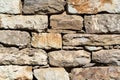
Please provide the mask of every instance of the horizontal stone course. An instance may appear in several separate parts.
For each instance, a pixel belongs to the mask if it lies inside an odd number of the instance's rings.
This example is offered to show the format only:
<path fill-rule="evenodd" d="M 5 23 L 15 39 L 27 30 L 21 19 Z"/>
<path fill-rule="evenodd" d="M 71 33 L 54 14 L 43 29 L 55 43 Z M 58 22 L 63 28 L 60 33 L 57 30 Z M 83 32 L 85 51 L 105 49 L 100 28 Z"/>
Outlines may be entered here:
<path fill-rule="evenodd" d="M 80 66 L 90 63 L 91 59 L 90 61 L 90 56 L 91 54 L 90 53 L 83 50 L 79 50 L 75 51 L 76 50 L 72 51 L 69 51 L 62 50 L 58 51 L 53 51 L 49 53 L 48 52 L 49 60 L 50 65 L 54 66 L 65 67 L 73 67 Z"/>
<path fill-rule="evenodd" d="M 45 51 L 40 49 L 31 49 L 27 48 L 25 49 L 19 50 L 16 48 L 7 48 L 1 47 L 0 50 L 0 64 L 5 65 L 12 65 L 10 64 L 15 65 L 47 65 L 47 55 Z"/>
<path fill-rule="evenodd" d="M 91 0 L 67 0 L 68 4 L 68 13 L 75 14 L 94 14 L 102 12 L 115 13 L 120 13 L 120 5 L 119 7 L 120 3 L 119 0 L 93 0 L 95 1 Z"/>
<path fill-rule="evenodd" d="M 63 36 L 63 45 L 70 46 L 78 46 L 82 45 L 87 46 L 100 46 L 111 45 L 115 45 L 120 44 L 120 35 L 118 34 L 113 34 L 115 35 L 109 34 L 104 35 L 92 34 L 67 34 Z"/>

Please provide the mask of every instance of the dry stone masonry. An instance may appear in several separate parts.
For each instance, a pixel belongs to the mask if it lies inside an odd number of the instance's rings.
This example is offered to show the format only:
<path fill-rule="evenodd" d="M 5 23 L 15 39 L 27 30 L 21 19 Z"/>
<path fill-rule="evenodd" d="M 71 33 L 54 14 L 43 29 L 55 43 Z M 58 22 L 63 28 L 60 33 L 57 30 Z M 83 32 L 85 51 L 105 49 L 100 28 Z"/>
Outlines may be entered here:
<path fill-rule="evenodd" d="M 0 0 L 0 80 L 120 80 L 120 0 Z"/>

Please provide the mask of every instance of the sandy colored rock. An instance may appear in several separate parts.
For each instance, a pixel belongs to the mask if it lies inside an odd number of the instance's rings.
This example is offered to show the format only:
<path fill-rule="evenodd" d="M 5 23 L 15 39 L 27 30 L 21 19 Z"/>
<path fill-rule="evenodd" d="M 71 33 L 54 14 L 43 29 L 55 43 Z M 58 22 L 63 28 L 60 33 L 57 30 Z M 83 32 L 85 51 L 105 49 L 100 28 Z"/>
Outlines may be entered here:
<path fill-rule="evenodd" d="M 99 63 L 103 63 L 107 65 L 115 65 L 120 66 L 120 50 L 118 49 L 112 49 L 110 50 L 103 50 L 95 52 L 93 52 L 92 59 L 93 61 Z"/>
<path fill-rule="evenodd" d="M 66 50 L 83 50 L 84 48 L 83 47 L 79 47 L 69 46 L 63 46 L 63 49 Z"/>
<path fill-rule="evenodd" d="M 23 10 L 24 14 L 48 14 L 59 13 L 64 11 L 65 1 L 63 0 L 24 0 Z"/>
<path fill-rule="evenodd" d="M 120 13 L 120 5 L 119 7 L 120 3 L 119 0 L 67 0 L 68 2 L 68 12 L 72 14 L 95 14 L 101 12 L 116 13 Z"/>
<path fill-rule="evenodd" d="M 67 67 L 71 67 L 80 66 L 90 63 L 91 59 L 90 61 L 90 53 L 83 50 L 72 51 L 68 51 L 63 50 L 59 51 L 55 51 L 48 53 L 49 59 L 49 63 L 54 66 Z"/>
<path fill-rule="evenodd" d="M 29 15 L 25 16 L 21 15 L 15 15 L 17 16 L 13 15 L 15 16 L 9 15 L 0 15 L 0 19 L 1 23 L 0 24 L 0 28 L 5 29 L 18 29 L 27 30 L 25 29 L 30 30 L 35 30 L 39 32 L 41 32 L 41 30 L 45 30 L 48 26 L 48 17 L 44 15 Z"/>
<path fill-rule="evenodd" d="M 64 68 L 46 68 L 44 69 L 35 69 L 34 72 L 34 76 L 35 76 L 37 80 L 69 80 L 69 76 L 67 72 L 66 72 Z"/>
<path fill-rule="evenodd" d="M 28 32 L 23 31 L 19 31 L 5 30 L 1 30 L 0 33 L 0 43 L 8 45 L 21 46 L 22 47 L 28 45 L 30 42 L 30 36 Z"/>
<path fill-rule="evenodd" d="M 88 46 L 100 46 L 111 45 L 115 45 L 120 44 L 120 35 L 118 34 L 111 35 L 113 34 L 102 35 L 98 34 L 100 35 L 96 34 L 67 34 L 63 36 L 63 45 L 70 46 L 79 46 L 83 45 Z"/>
<path fill-rule="evenodd" d="M 21 0 L 0 0 L 0 13 L 14 14 L 18 14 L 22 13 L 22 4 Z"/>
<path fill-rule="evenodd" d="M 86 16 L 84 17 L 85 21 L 85 26 L 87 33 L 120 33 L 120 15 L 118 14 L 98 14 L 96 15 Z"/>
<path fill-rule="evenodd" d="M 40 49 L 31 49 L 27 48 L 25 49 L 19 50 L 16 48 L 7 48 L 1 47 L 0 50 L 0 64 L 4 64 L 11 65 L 9 64 L 20 65 L 47 65 L 47 55 L 45 51 Z"/>
<path fill-rule="evenodd" d="M 6 66 L 0 66 L 0 80 L 33 80 L 32 69 L 32 67 L 24 66 L 15 66 L 10 65 Z"/>
<path fill-rule="evenodd" d="M 72 70 L 71 75 L 71 80 L 120 80 L 120 67 L 92 67 L 90 68 L 77 68 Z"/>
<path fill-rule="evenodd" d="M 58 15 L 52 15 L 50 19 L 51 23 L 50 21 L 50 24 L 52 28 L 52 29 L 56 29 L 61 30 L 59 29 L 66 30 L 82 30 L 83 24 L 83 18 L 81 16 L 75 15 L 68 15 L 65 13 Z"/>
<path fill-rule="evenodd" d="M 58 33 L 42 33 L 36 34 L 38 33 L 33 33 L 32 41 L 31 44 L 33 47 L 40 48 L 50 49 L 53 48 L 58 49 L 62 48 L 62 38 L 60 34 Z"/>
<path fill-rule="evenodd" d="M 98 51 L 104 48 L 101 47 L 95 46 L 85 46 L 84 48 L 89 51 Z"/>

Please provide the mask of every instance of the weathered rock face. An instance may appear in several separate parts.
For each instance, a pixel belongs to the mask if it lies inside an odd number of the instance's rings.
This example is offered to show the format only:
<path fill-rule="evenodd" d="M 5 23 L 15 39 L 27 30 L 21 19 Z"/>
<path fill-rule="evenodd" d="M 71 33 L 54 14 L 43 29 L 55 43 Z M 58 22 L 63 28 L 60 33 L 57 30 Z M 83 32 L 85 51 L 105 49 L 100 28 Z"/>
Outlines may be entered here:
<path fill-rule="evenodd" d="M 120 33 L 120 15 L 118 14 L 113 14 L 115 15 L 111 14 L 100 14 L 102 15 L 99 14 L 97 15 L 85 16 L 85 25 L 87 33 Z"/>
<path fill-rule="evenodd" d="M 115 65 L 120 66 L 120 60 L 119 62 L 120 58 L 120 50 L 114 49 L 110 49 L 112 50 L 103 50 L 95 52 L 93 52 L 92 59 L 93 61 L 99 63 L 103 63 L 107 65 Z"/>
<path fill-rule="evenodd" d="M 36 69 L 34 70 L 34 74 L 37 79 L 38 80 L 69 80 L 69 76 L 68 73 L 63 69 L 65 68 L 46 68 L 44 69 Z"/>
<path fill-rule="evenodd" d="M 65 67 L 71 67 L 72 65 L 72 67 L 84 65 L 90 63 L 90 53 L 87 52 L 82 50 L 74 51 L 66 51 L 62 50 L 60 51 L 55 51 L 51 52 L 48 54 L 49 58 L 50 63 L 49 61 L 49 63 L 54 66 L 59 66 L 62 67 L 60 66 Z"/>
<path fill-rule="evenodd" d="M 8 66 L 0 66 L 0 80 L 32 80 L 33 78 L 32 71 L 32 67 L 24 66 L 14 66 L 10 65 Z"/>
<path fill-rule="evenodd" d="M 101 45 L 99 46 L 109 45 L 113 45 L 120 44 L 120 35 L 119 34 L 113 35 L 109 35 L 111 34 L 104 35 L 90 34 L 67 34 L 63 36 L 63 45 L 72 46 L 86 45 L 84 46 L 89 45 L 94 45 L 98 46 Z"/>
<path fill-rule="evenodd" d="M 4 13 L 13 14 L 20 14 L 22 11 L 22 5 L 21 0 L 0 0 L 0 13 Z"/>
<path fill-rule="evenodd" d="M 102 47 L 92 46 L 85 46 L 84 48 L 89 51 L 98 51 L 102 49 Z"/>
<path fill-rule="evenodd" d="M 50 49 L 53 48 L 59 49 L 62 48 L 62 38 L 60 34 L 56 33 L 38 33 L 40 34 L 33 33 L 32 42 L 33 43 L 31 43 L 33 47 L 40 48 Z"/>
<path fill-rule="evenodd" d="M 101 12 L 118 13 L 120 13 L 120 5 L 119 7 L 120 3 L 119 0 L 93 0 L 95 1 L 91 0 L 68 0 L 68 11 L 69 13 L 73 13 L 76 14 L 74 13 L 81 14 L 95 14 Z"/>
<path fill-rule="evenodd" d="M 72 70 L 71 76 L 71 80 L 120 80 L 120 67 L 92 67 L 90 68 L 77 68 Z"/>
<path fill-rule="evenodd" d="M 29 33 L 22 31 L 24 32 L 18 31 L 5 30 L 1 30 L 0 33 L 0 43 L 1 43 L 9 45 L 21 46 L 25 46 L 30 43 L 30 37 Z"/>
<path fill-rule="evenodd" d="M 51 16 L 50 22 L 51 21 L 50 23 L 52 28 L 52 29 L 56 29 L 69 30 L 82 30 L 83 24 L 83 18 L 81 16 L 73 15 L 66 15 L 66 13 L 64 13 L 60 15 L 55 15 Z"/>
<path fill-rule="evenodd" d="M 8 66 L 8 64 L 23 65 L 47 65 L 47 56 L 46 52 L 40 49 L 28 49 L 28 48 L 21 50 L 16 49 L 18 48 L 2 48 L 1 46 L 0 51 L 0 64 L 7 64 Z"/>
<path fill-rule="evenodd" d="M 43 15 L 40 15 L 28 16 L 16 15 L 18 16 L 4 15 L 0 15 L 0 19 L 1 23 L 0 24 L 0 28 L 5 29 L 24 29 L 22 30 L 26 29 L 31 30 L 35 30 L 40 32 L 42 30 L 46 29 L 48 25 L 48 20 L 47 16 Z"/>
<path fill-rule="evenodd" d="M 36 14 L 34 13 L 41 14 L 47 14 L 58 13 L 63 12 L 65 3 L 64 0 L 24 0 L 24 4 L 23 11 L 25 14 Z"/>

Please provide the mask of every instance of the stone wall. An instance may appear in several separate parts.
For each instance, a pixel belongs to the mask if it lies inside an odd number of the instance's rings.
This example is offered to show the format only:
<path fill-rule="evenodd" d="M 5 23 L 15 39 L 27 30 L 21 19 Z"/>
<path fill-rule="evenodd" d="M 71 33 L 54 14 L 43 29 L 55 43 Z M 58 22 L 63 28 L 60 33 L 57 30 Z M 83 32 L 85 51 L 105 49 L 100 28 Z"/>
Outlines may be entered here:
<path fill-rule="evenodd" d="M 120 23 L 120 1 L 118 0 L 61 0 L 0 0 L 0 80 L 120 80 Z"/>

